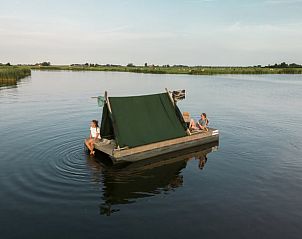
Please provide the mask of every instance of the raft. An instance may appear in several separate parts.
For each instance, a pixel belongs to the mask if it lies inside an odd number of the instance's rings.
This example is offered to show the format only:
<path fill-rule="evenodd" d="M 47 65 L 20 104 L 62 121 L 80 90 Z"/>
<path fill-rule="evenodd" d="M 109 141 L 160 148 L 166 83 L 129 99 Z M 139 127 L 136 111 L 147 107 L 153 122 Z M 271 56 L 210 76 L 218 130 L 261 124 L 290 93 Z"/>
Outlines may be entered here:
<path fill-rule="evenodd" d="M 208 131 L 203 131 L 197 132 L 191 135 L 179 138 L 162 141 L 132 148 L 128 148 L 118 149 L 114 143 L 114 142 L 102 141 L 95 143 L 95 149 L 104 153 L 111 158 L 114 163 L 124 161 L 131 162 L 135 162 L 141 160 L 150 158 L 166 154 L 173 152 L 180 151 L 210 143 L 219 141 L 219 132 L 217 129 L 209 128 Z"/>
<path fill-rule="evenodd" d="M 192 133 L 188 128 L 188 124 L 178 108 L 171 92 L 167 92 L 150 95 L 131 96 L 119 97 L 109 97 L 105 91 L 101 128 L 100 130 L 102 139 L 94 144 L 95 149 L 105 154 L 111 158 L 114 163 L 119 162 L 133 162 L 166 154 L 176 152 L 206 144 L 219 141 L 219 131 L 214 128 L 208 128 L 208 130 L 194 130 Z"/>

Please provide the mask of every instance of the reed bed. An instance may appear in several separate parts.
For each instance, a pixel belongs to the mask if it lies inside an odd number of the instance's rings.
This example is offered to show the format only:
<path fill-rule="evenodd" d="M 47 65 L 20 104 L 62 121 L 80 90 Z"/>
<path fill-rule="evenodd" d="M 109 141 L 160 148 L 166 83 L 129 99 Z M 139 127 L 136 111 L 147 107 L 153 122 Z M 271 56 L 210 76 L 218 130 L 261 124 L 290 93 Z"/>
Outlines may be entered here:
<path fill-rule="evenodd" d="M 28 76 L 31 75 L 31 71 L 30 68 L 26 67 L 10 66 L 0 66 L 0 80 L 4 82 L 15 81 L 16 81 L 23 78 Z"/>

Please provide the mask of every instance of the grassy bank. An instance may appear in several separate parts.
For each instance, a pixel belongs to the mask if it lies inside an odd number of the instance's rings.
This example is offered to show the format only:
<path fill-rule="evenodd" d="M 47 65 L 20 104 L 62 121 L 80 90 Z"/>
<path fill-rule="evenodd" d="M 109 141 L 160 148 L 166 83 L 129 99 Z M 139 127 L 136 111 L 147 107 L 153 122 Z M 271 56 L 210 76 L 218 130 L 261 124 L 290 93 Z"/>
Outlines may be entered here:
<path fill-rule="evenodd" d="M 7 82 L 12 81 L 16 81 L 20 79 L 28 76 L 31 75 L 31 71 L 29 67 L 10 66 L 0 66 L 0 81 Z"/>
<path fill-rule="evenodd" d="M 279 68 L 257 67 L 190 67 L 174 66 L 170 67 L 156 66 L 149 67 L 141 66 L 134 66 L 129 67 L 125 66 L 65 66 L 61 65 L 59 66 L 32 66 L 31 69 L 42 70 L 60 70 L 83 71 L 105 71 L 128 72 L 141 73 L 164 74 L 180 74 L 203 75 L 228 74 L 302 74 L 302 68 Z"/>

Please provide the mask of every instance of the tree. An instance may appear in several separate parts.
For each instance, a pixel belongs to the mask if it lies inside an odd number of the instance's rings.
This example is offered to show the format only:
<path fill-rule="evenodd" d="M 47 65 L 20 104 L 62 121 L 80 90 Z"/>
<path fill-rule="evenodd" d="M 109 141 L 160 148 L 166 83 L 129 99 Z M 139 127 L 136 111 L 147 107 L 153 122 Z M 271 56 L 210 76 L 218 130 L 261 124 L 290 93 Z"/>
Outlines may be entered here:
<path fill-rule="evenodd" d="M 43 62 L 42 61 L 41 66 L 50 66 L 51 65 L 50 62 Z"/>
<path fill-rule="evenodd" d="M 127 66 L 128 67 L 134 67 L 136 66 L 132 63 L 128 63 Z"/>
<path fill-rule="evenodd" d="M 298 68 L 302 67 L 302 65 L 296 64 L 297 63 L 292 63 L 288 65 L 290 66 L 288 67 L 294 68 Z"/>
<path fill-rule="evenodd" d="M 146 67 L 149 65 L 146 63 L 143 65 Z"/>

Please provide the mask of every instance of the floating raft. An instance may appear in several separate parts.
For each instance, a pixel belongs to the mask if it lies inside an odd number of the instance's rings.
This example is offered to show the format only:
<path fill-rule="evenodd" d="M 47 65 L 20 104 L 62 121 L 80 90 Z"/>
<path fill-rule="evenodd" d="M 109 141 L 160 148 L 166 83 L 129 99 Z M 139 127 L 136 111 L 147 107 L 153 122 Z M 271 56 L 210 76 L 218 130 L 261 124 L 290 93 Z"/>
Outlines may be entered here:
<path fill-rule="evenodd" d="M 208 131 L 198 131 L 190 135 L 178 138 L 163 141 L 140 146 L 129 148 L 116 149 L 115 141 L 109 141 L 99 142 L 95 143 L 95 149 L 99 151 L 104 153 L 110 157 L 114 163 L 119 162 L 127 161 L 128 162 L 135 162 L 140 160 L 158 156 L 166 154 L 177 151 L 181 151 L 186 149 L 191 148 L 210 143 L 219 141 L 219 132 L 217 129 L 209 128 L 208 127 Z"/>
<path fill-rule="evenodd" d="M 212 128 L 208 128 L 208 131 L 204 130 L 198 130 L 191 132 L 188 128 L 189 121 L 185 120 L 176 103 L 179 100 L 185 98 L 185 91 L 175 92 L 171 92 L 166 89 L 166 92 L 149 95 L 114 97 L 108 97 L 107 92 L 105 92 L 100 133 L 102 138 L 100 142 L 95 143 L 95 149 L 106 154 L 115 162 L 125 161 L 132 162 L 190 148 L 209 143 L 214 142 L 219 140 L 219 133 L 217 129 Z"/>

